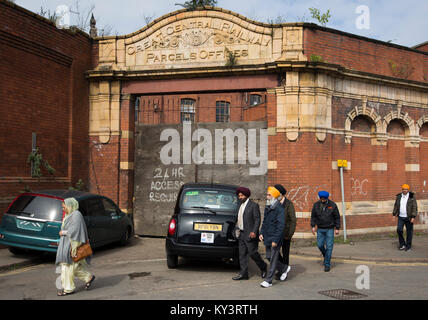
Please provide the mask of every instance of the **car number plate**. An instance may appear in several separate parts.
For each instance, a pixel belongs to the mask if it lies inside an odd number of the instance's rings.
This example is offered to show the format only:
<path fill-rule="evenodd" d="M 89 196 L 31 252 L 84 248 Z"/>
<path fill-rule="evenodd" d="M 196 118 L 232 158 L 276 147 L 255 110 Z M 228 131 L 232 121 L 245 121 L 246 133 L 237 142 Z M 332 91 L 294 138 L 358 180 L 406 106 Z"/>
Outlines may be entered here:
<path fill-rule="evenodd" d="M 199 231 L 214 231 L 221 232 L 222 230 L 222 224 L 213 224 L 199 223 L 195 223 L 194 228 L 194 230 Z"/>
<path fill-rule="evenodd" d="M 214 243 L 214 233 L 201 233 L 201 243 Z"/>

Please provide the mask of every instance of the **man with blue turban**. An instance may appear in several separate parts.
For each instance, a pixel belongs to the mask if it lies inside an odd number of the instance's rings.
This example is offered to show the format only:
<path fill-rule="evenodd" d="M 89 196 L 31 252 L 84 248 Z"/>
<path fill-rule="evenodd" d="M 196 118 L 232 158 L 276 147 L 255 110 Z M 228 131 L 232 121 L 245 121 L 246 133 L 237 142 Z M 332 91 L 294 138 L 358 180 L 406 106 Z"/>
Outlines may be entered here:
<path fill-rule="evenodd" d="M 340 223 L 340 215 L 337 206 L 333 201 L 329 199 L 330 194 L 326 191 L 321 191 L 317 194 L 320 200 L 314 203 L 311 215 L 311 222 L 312 232 L 315 236 L 315 231 L 317 231 L 317 245 L 319 249 L 324 257 L 324 271 L 329 273 L 331 265 L 330 263 L 334 244 L 334 234 L 339 235 Z"/>

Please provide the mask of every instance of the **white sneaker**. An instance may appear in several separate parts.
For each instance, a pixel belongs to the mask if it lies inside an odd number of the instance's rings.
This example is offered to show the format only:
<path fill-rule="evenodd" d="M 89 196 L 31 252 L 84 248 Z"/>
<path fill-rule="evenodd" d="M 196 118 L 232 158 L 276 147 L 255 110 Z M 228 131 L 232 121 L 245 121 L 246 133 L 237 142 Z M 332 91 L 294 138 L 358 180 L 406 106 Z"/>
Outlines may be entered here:
<path fill-rule="evenodd" d="M 263 281 L 260 285 L 265 288 L 271 287 L 272 285 L 273 284 L 266 282 L 268 281 Z"/>
<path fill-rule="evenodd" d="M 288 276 L 288 272 L 291 270 L 291 266 L 288 266 L 287 270 L 280 276 L 280 280 L 282 281 L 286 280 L 287 276 Z"/>

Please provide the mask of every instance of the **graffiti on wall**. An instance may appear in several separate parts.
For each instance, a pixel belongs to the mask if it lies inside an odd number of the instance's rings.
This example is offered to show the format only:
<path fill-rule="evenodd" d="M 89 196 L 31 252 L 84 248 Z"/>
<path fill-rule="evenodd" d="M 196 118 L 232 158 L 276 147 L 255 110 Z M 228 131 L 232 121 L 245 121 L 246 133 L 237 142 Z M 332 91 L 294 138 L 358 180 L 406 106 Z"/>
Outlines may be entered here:
<path fill-rule="evenodd" d="M 351 178 L 351 195 L 354 196 L 365 196 L 368 194 L 364 187 L 365 183 L 368 183 L 369 180 L 367 179 Z"/>
<path fill-rule="evenodd" d="M 161 203 L 175 202 L 177 198 L 179 190 L 184 183 L 185 176 L 183 167 L 159 167 L 154 169 L 153 174 L 153 178 L 150 184 L 149 201 L 152 202 L 163 202 Z"/>
<path fill-rule="evenodd" d="M 291 188 L 287 193 L 288 199 L 292 201 L 296 209 L 303 210 L 312 207 L 314 202 L 318 201 L 318 191 L 326 188 L 328 184 L 323 184 L 318 186 L 309 186 L 309 185 Z"/>

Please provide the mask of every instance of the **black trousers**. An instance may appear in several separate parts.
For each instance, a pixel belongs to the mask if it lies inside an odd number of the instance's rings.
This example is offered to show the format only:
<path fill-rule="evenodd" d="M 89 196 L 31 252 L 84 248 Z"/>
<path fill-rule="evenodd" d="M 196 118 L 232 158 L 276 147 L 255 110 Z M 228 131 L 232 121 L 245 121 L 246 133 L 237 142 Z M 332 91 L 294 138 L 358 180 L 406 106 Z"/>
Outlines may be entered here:
<path fill-rule="evenodd" d="M 414 223 L 411 223 L 409 218 L 406 218 L 398 217 L 397 234 L 398 232 L 399 242 L 399 247 L 406 246 L 409 250 L 412 246 L 413 224 Z M 404 240 L 403 233 L 404 226 L 406 226 L 406 231 L 407 235 L 406 237 L 406 241 Z"/>
<path fill-rule="evenodd" d="M 281 254 L 279 258 L 282 263 L 288 266 L 289 264 L 289 257 L 290 249 L 291 239 L 285 239 L 283 240 L 282 249 L 282 257 Z"/>
<path fill-rule="evenodd" d="M 267 268 L 267 264 L 263 260 L 263 259 L 258 252 L 258 240 L 251 241 L 247 241 L 242 237 L 243 232 L 242 231 L 239 237 L 239 249 L 240 275 L 248 275 L 248 262 L 249 256 L 256 263 L 260 270 L 264 270 Z"/>

